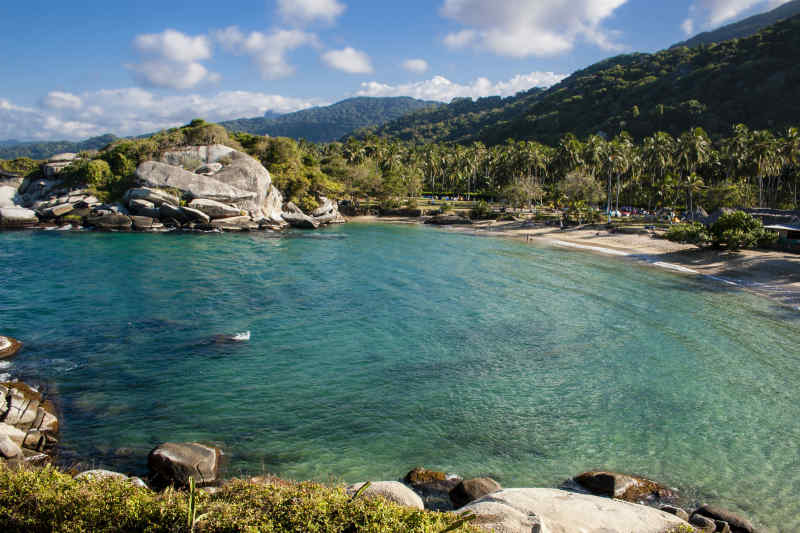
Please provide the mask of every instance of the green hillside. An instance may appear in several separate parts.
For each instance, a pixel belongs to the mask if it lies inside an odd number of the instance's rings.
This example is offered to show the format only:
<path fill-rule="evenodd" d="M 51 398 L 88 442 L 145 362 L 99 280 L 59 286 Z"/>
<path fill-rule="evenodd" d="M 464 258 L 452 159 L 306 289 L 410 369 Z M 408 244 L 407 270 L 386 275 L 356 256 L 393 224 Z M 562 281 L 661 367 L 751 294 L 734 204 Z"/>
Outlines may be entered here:
<path fill-rule="evenodd" d="M 0 159 L 13 159 L 23 157 L 27 157 L 35 160 L 44 159 L 59 153 L 70 152 L 75 153 L 87 150 L 98 150 L 103 148 L 118 138 L 110 133 L 78 142 L 64 141 L 28 142 L 20 142 L 12 141 L 0 142 Z"/>
<path fill-rule="evenodd" d="M 800 101 L 797 97 L 800 80 L 800 17 L 794 17 L 763 30 L 752 37 L 692 48 L 684 47 L 670 49 L 653 54 L 630 54 L 607 59 L 578 72 L 544 92 L 534 91 L 496 102 L 496 107 L 476 113 L 461 101 L 432 112 L 419 112 L 377 128 L 376 134 L 420 142 L 441 141 L 502 143 L 511 138 L 518 140 L 534 140 L 554 145 L 568 132 L 581 137 L 600 132 L 612 137 L 625 129 L 638 140 L 661 129 L 675 135 L 700 125 L 713 137 L 727 134 L 735 123 L 746 123 L 756 129 L 784 130 L 790 125 L 800 123 Z"/>
<path fill-rule="evenodd" d="M 780 21 L 800 14 L 800 0 L 793 0 L 768 12 L 759 14 L 709 32 L 699 34 L 686 41 L 677 44 L 672 47 L 684 46 L 693 47 L 726 41 L 733 39 L 750 37 L 763 29 Z"/>
<path fill-rule="evenodd" d="M 328 142 L 337 140 L 360 128 L 380 125 L 415 111 L 437 105 L 436 103 L 423 101 L 408 97 L 379 98 L 359 97 L 342 101 L 326 107 L 317 107 L 271 118 L 264 117 L 234 120 L 220 123 L 230 131 L 302 139 L 314 142 Z"/>

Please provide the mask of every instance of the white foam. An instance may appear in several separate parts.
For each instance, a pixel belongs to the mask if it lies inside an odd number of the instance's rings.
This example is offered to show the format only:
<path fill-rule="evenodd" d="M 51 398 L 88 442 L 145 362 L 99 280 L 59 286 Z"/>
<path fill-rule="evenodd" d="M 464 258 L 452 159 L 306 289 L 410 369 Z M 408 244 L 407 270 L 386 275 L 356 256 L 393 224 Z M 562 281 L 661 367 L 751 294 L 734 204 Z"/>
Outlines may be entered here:
<path fill-rule="evenodd" d="M 675 264 L 663 262 L 654 262 L 653 265 L 670 270 L 686 273 L 693 274 L 700 274 L 695 270 Z"/>
<path fill-rule="evenodd" d="M 248 331 L 235 334 L 232 338 L 232 340 L 239 342 L 246 342 L 250 340 L 251 336 L 251 334 L 249 330 Z"/>
<path fill-rule="evenodd" d="M 553 240 L 552 242 L 557 245 L 561 246 L 592 251 L 613 255 L 627 257 L 631 255 L 629 253 L 613 249 L 601 247 L 584 245 L 579 244 L 575 243 L 557 240 Z"/>

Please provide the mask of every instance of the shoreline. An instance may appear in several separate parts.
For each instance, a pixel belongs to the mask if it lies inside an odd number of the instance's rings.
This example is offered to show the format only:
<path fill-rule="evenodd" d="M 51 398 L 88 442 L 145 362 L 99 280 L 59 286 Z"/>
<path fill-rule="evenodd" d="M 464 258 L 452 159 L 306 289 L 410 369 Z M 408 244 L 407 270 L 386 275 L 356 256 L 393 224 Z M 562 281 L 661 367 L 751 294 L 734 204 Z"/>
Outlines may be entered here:
<path fill-rule="evenodd" d="M 646 265 L 686 275 L 698 276 L 726 286 L 743 290 L 769 299 L 795 311 L 800 311 L 800 255 L 777 251 L 745 250 L 734 252 L 722 250 L 700 249 L 693 245 L 675 243 L 664 239 L 654 238 L 647 234 L 611 233 L 604 229 L 580 227 L 563 230 L 530 222 L 510 222 L 480 221 L 472 225 L 447 226 L 447 230 L 477 236 L 500 237 L 549 245 L 554 247 L 627 259 Z M 350 223 L 423 224 L 423 219 L 404 217 L 389 217 L 364 216 L 349 218 Z"/>

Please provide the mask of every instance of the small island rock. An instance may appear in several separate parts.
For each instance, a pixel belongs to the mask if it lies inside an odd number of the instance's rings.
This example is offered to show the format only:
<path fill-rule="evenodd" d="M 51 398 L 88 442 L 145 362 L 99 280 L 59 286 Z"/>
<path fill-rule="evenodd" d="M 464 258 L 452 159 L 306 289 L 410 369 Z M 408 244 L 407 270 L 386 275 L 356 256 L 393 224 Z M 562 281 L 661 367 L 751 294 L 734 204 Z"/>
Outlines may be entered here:
<path fill-rule="evenodd" d="M 148 466 L 153 474 L 163 483 L 183 487 L 189 485 L 189 477 L 193 477 L 198 486 L 212 485 L 219 480 L 220 466 L 222 454 L 221 449 L 197 443 L 164 443 L 152 450 L 148 457 Z"/>
<path fill-rule="evenodd" d="M 696 516 L 702 516 L 715 521 L 722 521 L 727 522 L 730 527 L 732 533 L 754 533 L 756 530 L 754 526 L 750 521 L 739 515 L 731 511 L 712 505 L 705 505 L 697 509 L 693 514 L 693 518 Z"/>
<path fill-rule="evenodd" d="M 18 353 L 21 349 L 23 345 L 20 341 L 10 337 L 0 336 L 0 359 L 10 358 Z"/>

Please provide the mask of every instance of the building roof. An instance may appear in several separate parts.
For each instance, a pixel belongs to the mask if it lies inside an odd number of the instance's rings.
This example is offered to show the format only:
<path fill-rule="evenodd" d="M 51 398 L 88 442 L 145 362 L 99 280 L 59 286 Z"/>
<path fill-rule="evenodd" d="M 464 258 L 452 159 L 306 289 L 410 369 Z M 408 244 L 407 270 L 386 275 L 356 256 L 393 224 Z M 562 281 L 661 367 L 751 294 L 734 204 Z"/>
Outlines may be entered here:
<path fill-rule="evenodd" d="M 764 226 L 764 229 L 779 231 L 793 231 L 800 232 L 800 226 L 777 225 L 772 225 L 768 226 Z"/>

